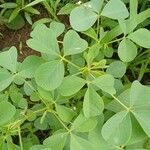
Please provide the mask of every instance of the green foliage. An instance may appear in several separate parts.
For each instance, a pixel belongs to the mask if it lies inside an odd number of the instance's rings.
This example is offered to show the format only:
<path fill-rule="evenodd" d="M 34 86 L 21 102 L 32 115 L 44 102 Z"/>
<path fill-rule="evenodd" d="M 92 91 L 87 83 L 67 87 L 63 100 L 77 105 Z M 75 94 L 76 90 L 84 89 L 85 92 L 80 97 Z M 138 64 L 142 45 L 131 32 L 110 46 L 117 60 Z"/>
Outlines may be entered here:
<path fill-rule="evenodd" d="M 32 24 L 32 18 L 31 20 L 32 15 L 37 15 L 41 13 L 36 9 L 33 8 L 33 6 L 43 1 L 44 0 L 36 0 L 30 3 L 26 1 L 22 0 L 17 0 L 14 2 L 2 2 L 1 6 L 0 4 L 1 11 L 2 23 L 6 25 L 9 28 L 15 30 L 21 29 L 25 24 L 25 18 L 29 24 Z M 24 15 L 24 16 L 22 15 L 23 13 Z"/>
<path fill-rule="evenodd" d="M 65 29 L 65 25 L 59 22 L 52 21 L 49 26 L 44 25 L 42 21 L 36 25 L 34 27 L 27 42 L 28 47 L 40 53 L 40 56 L 29 56 L 21 62 L 18 61 L 17 54 L 17 49 L 14 47 L 0 53 L 0 149 L 4 150 L 100 150 L 142 150 L 150 148 L 150 87 L 142 84 L 145 80 L 137 81 L 144 78 L 145 72 L 149 73 L 148 66 L 150 62 L 149 59 L 150 54 L 149 51 L 150 46 L 149 37 L 150 32 L 147 28 L 150 15 L 149 9 L 143 10 L 143 5 L 136 0 L 131 1 L 111 0 L 107 2 L 102 0 L 91 0 L 91 1 L 79 4 L 69 4 L 60 10 L 59 14 L 70 14 L 70 21 L 72 29 L 70 27 Z M 24 6 L 24 9 L 31 8 L 36 4 L 42 2 L 46 7 L 48 1 L 36 0 Z M 58 0 L 54 2 L 49 1 L 55 11 L 61 2 Z M 1 7 L 16 8 L 16 3 L 10 3 L 8 4 L 2 4 Z M 142 7 L 140 12 L 137 7 Z M 146 80 L 145 85 L 149 83 Z"/>

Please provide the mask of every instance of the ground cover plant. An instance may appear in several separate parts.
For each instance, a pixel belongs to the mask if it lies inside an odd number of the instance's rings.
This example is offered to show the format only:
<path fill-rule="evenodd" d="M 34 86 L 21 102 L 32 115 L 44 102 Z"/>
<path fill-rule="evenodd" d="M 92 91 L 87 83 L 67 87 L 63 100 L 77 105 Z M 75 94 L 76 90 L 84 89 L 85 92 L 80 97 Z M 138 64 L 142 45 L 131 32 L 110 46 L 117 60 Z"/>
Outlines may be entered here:
<path fill-rule="evenodd" d="M 38 8 L 32 8 L 36 4 L 45 5 L 51 18 L 40 18 L 40 20 L 33 24 L 30 36 L 26 42 L 29 51 L 35 51 L 34 55 L 31 54 L 24 59 L 20 61 L 20 51 L 14 46 L 3 48 L 0 54 L 0 150 L 143 150 L 150 149 L 150 49 L 150 33 L 149 29 L 150 21 L 150 2 L 147 0 L 115 0 L 67 1 L 67 2 L 58 0 L 54 1 L 42 1 L 36 0 L 31 2 L 26 6 L 38 11 Z M 4 3 L 0 6 L 4 12 L 4 7 L 12 6 L 11 2 Z M 60 18 L 63 16 L 69 19 L 69 24 L 63 23 Z M 30 24 L 31 22 L 26 18 Z"/>

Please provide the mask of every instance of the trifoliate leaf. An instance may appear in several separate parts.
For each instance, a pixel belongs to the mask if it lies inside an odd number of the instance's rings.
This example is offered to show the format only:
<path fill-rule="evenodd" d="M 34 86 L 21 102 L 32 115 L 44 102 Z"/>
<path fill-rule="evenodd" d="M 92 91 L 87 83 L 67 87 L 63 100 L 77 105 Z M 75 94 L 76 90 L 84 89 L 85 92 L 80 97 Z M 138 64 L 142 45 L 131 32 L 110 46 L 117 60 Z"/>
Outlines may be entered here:
<path fill-rule="evenodd" d="M 53 55 L 57 57 L 58 54 L 59 56 L 59 47 L 57 41 L 55 32 L 49 28 L 47 28 L 44 24 L 41 24 L 37 25 L 31 33 L 31 40 L 30 38 L 27 42 L 27 45 L 34 50 L 38 51 L 39 52 Z"/>
<path fill-rule="evenodd" d="M 93 26 L 96 21 L 98 17 L 98 14 L 97 14 L 93 11 L 87 8 L 85 7 L 87 6 L 80 6 L 78 7 L 77 7 L 71 11 L 70 16 L 70 21 L 71 25 L 73 28 L 74 29 L 78 31 L 84 31 L 88 29 L 92 26 Z"/>
<path fill-rule="evenodd" d="M 150 39 L 149 41 L 150 37 L 150 31 L 144 28 L 140 28 L 142 29 L 139 29 L 129 35 L 128 38 L 130 39 L 137 44 L 145 48 L 150 48 Z"/>
<path fill-rule="evenodd" d="M 56 60 L 54 61 L 53 61 L 43 64 L 36 70 L 35 77 L 36 82 L 38 85 L 39 86 L 46 90 L 53 90 L 60 86 L 61 82 L 62 83 L 64 76 L 64 65 L 62 61 Z"/>
<path fill-rule="evenodd" d="M 88 45 L 88 44 L 84 39 L 80 38 L 80 37 L 77 32 L 73 31 L 74 30 L 70 30 L 65 34 L 63 46 L 64 46 L 64 55 L 72 55 L 80 53 L 87 49 Z"/>
<path fill-rule="evenodd" d="M 112 75 L 106 74 L 105 75 L 99 76 L 99 77 L 94 79 L 92 82 L 92 83 L 101 89 L 101 90 L 110 94 L 115 94 L 114 83 L 114 79 Z"/>
<path fill-rule="evenodd" d="M 72 124 L 72 125 L 71 129 L 76 131 L 77 132 L 88 132 L 95 128 L 97 124 L 97 120 L 96 117 L 87 118 L 83 115 L 82 111 L 77 118 L 76 118 Z"/>
<path fill-rule="evenodd" d="M 135 44 L 131 41 L 128 39 L 123 39 L 120 43 L 118 49 L 118 54 L 121 60 L 125 62 L 129 62 L 133 60 L 134 60 L 134 59 L 137 55 L 137 48 Z"/>
<path fill-rule="evenodd" d="M 19 71 L 19 75 L 25 78 L 33 78 L 36 70 L 44 61 L 39 57 L 37 56 L 30 56 L 26 58 L 23 62 L 21 66 Z"/>
<path fill-rule="evenodd" d="M 92 143 L 92 145 L 94 148 L 94 150 L 102 149 L 103 150 L 116 150 L 116 146 L 114 145 L 112 145 L 106 141 L 104 139 L 101 134 L 101 130 L 103 125 L 104 119 L 103 115 L 101 115 L 98 119 L 98 123 L 95 129 L 90 131 L 88 136 L 88 140 Z"/>
<path fill-rule="evenodd" d="M 137 107 L 141 106 L 146 105 L 144 106 L 150 105 L 150 87 L 142 85 L 142 84 L 137 81 L 134 81 L 132 84 L 130 92 L 130 104 L 131 108 L 133 106 L 139 106 Z"/>
<path fill-rule="evenodd" d="M 92 150 L 93 148 L 92 144 L 87 140 L 80 137 L 74 134 L 71 134 L 70 149 L 71 150 L 86 150 L 84 149 L 88 150 Z"/>
<path fill-rule="evenodd" d="M 123 19 L 124 19 L 128 17 L 129 15 L 129 13 L 124 3 L 120 0 L 109 0 L 111 1 L 107 1 L 109 2 L 107 3 L 102 11 L 101 15 L 112 19 L 118 19 L 116 20 Z"/>
<path fill-rule="evenodd" d="M 65 29 L 65 25 L 63 23 L 59 23 L 59 22 L 54 21 L 50 23 L 50 28 L 54 33 L 56 37 L 60 36 L 64 31 Z"/>
<path fill-rule="evenodd" d="M 123 145 L 130 139 L 132 131 L 132 126 L 131 122 L 130 115 L 127 111 L 122 111 L 118 113 L 113 116 L 106 122 L 102 128 L 102 135 L 105 140 L 108 141 L 113 144 L 113 143 L 119 146 Z"/>
<path fill-rule="evenodd" d="M 14 78 L 13 75 L 10 74 L 9 71 L 3 68 L 0 68 L 0 91 L 2 91 L 8 87 L 10 85 Z"/>
<path fill-rule="evenodd" d="M 84 99 L 83 106 L 83 110 L 85 117 L 89 118 L 90 117 L 97 116 L 101 114 L 104 108 L 103 100 L 102 99 L 92 87 L 91 86 L 89 87 L 88 88 L 85 94 Z"/>
<path fill-rule="evenodd" d="M 73 110 L 69 108 L 62 105 L 58 105 L 57 103 L 56 107 L 56 111 L 59 117 L 65 122 L 70 122 L 76 114 Z"/>
<path fill-rule="evenodd" d="M 72 95 L 76 93 L 85 85 L 86 81 L 83 79 L 79 77 L 75 76 L 68 76 L 64 78 L 62 83 L 59 88 L 59 91 L 62 96 L 68 96 Z"/>
<path fill-rule="evenodd" d="M 13 73 L 17 72 L 16 71 L 17 63 L 17 49 L 15 47 L 11 47 L 8 51 L 2 52 L 0 54 L 0 66 L 1 66 L 9 70 Z"/>
<path fill-rule="evenodd" d="M 134 106 L 133 111 L 132 111 L 135 117 L 145 132 L 148 136 L 149 138 L 150 136 L 150 125 L 149 127 L 150 123 L 150 118 L 149 120 L 150 116 L 150 105 L 146 105 L 148 106 L 143 106 L 139 107 L 141 106 L 138 107 Z"/>
<path fill-rule="evenodd" d="M 61 132 L 63 133 L 53 133 L 55 134 L 45 139 L 43 143 L 45 146 L 51 148 L 53 150 L 63 150 L 67 137 L 67 133 L 65 132 Z"/>
<path fill-rule="evenodd" d="M 124 73 L 125 75 L 126 70 L 126 66 L 123 62 L 119 61 L 115 61 L 113 62 L 109 65 L 109 66 L 106 71 L 107 73 L 112 75 L 116 78 L 120 78 L 123 77 Z"/>
<path fill-rule="evenodd" d="M 16 112 L 16 108 L 10 103 L 6 101 L 2 101 L 1 103 L 0 101 L 0 126 L 1 126 L 5 124 L 11 120 L 15 114 Z"/>

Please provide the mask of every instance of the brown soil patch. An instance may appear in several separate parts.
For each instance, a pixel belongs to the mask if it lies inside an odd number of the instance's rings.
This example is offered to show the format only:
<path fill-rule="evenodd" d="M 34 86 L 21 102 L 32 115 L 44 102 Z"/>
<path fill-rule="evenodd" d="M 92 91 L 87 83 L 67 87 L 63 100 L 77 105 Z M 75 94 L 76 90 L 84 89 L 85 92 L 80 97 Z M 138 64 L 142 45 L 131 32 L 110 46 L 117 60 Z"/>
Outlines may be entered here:
<path fill-rule="evenodd" d="M 27 23 L 26 23 L 24 27 L 22 29 L 18 30 L 14 31 L 16 30 L 11 30 L 6 27 L 7 26 L 2 26 L 0 27 L 0 31 L 3 35 L 2 39 L 1 37 L 0 40 L 0 50 L 5 49 L 3 48 L 14 46 L 18 49 L 19 59 L 20 61 L 25 60 L 23 59 L 30 55 L 39 55 L 39 53 L 31 49 L 26 45 L 26 41 L 28 40 L 30 36 L 30 32 L 32 31 L 32 26 Z M 48 17 L 48 15 L 45 9 L 41 8 L 37 9 L 42 13 L 39 15 L 33 16 L 33 22 L 34 22 L 42 18 L 47 17 Z"/>

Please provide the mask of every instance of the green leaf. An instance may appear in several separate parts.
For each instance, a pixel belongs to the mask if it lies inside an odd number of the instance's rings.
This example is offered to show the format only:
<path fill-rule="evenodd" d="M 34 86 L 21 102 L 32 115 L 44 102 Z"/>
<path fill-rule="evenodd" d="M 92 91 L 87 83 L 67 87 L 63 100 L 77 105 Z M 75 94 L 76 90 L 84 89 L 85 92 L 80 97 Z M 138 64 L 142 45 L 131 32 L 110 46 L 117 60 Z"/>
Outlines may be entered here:
<path fill-rule="evenodd" d="M 134 60 L 134 59 L 137 55 L 137 48 L 135 44 L 131 41 L 128 39 L 123 39 L 120 43 L 118 49 L 118 54 L 121 60 L 125 62 L 129 62 L 133 60 Z"/>
<path fill-rule="evenodd" d="M 33 93 L 33 89 L 29 86 L 33 84 L 29 81 L 28 81 L 24 84 L 23 88 L 26 95 L 29 96 Z"/>
<path fill-rule="evenodd" d="M 17 4 L 12 2 L 6 2 L 2 4 L 1 3 L 0 8 L 10 9 L 18 7 L 17 6 Z"/>
<path fill-rule="evenodd" d="M 32 27 L 33 29 L 40 24 L 50 23 L 51 21 L 51 19 L 49 18 L 43 18 L 41 19 L 40 19 L 37 21 L 33 23 Z"/>
<path fill-rule="evenodd" d="M 15 47 L 11 47 L 8 51 L 2 52 L 0 54 L 0 66 L 1 66 L 9 70 L 13 73 L 17 72 L 16 71 L 17 61 L 17 49 Z"/>
<path fill-rule="evenodd" d="M 133 19 L 123 20 L 119 20 L 119 24 L 122 30 L 125 35 L 130 33 L 131 32 L 136 28 L 137 24 L 136 20 L 135 19 L 134 17 Z"/>
<path fill-rule="evenodd" d="M 26 14 L 24 14 L 27 21 L 31 26 L 32 24 L 32 19 L 30 14 L 26 12 L 24 13 Z"/>
<path fill-rule="evenodd" d="M 48 127 L 48 123 L 45 119 L 42 123 L 41 120 L 43 118 L 39 117 L 41 118 L 37 118 L 34 122 L 34 128 L 38 129 L 39 130 L 46 130 Z"/>
<path fill-rule="evenodd" d="M 113 61 L 109 66 L 106 71 L 107 73 L 112 75 L 116 78 L 122 78 L 126 71 L 126 66 L 123 62 L 119 61 Z"/>
<path fill-rule="evenodd" d="M 140 28 L 142 29 L 139 29 L 129 35 L 128 38 L 130 39 L 137 44 L 145 48 L 150 48 L 150 41 L 149 43 L 150 35 L 150 31 L 144 28 Z"/>
<path fill-rule="evenodd" d="M 64 76 L 64 65 L 62 61 L 56 60 L 54 61 L 53 61 L 46 63 L 43 64 L 36 70 L 35 77 L 36 82 L 38 85 L 39 86 L 46 90 L 53 90 L 60 86 L 61 82 L 62 83 Z"/>
<path fill-rule="evenodd" d="M 69 3 L 66 4 L 66 5 L 59 10 L 58 15 L 65 15 L 70 14 L 73 9 L 77 6 L 79 6 L 77 4 Z"/>
<path fill-rule="evenodd" d="M 25 7 L 22 8 L 25 9 L 25 8 L 33 6 L 44 1 L 45 0 L 35 0 L 25 6 Z"/>
<path fill-rule="evenodd" d="M 83 4 L 86 8 L 86 6 L 90 8 L 88 9 L 90 9 L 98 13 L 100 12 L 103 5 L 104 0 L 91 0 L 91 1 L 84 4 Z"/>
<path fill-rule="evenodd" d="M 98 17 L 98 14 L 97 14 L 93 11 L 84 6 L 79 6 L 81 7 L 77 7 L 71 11 L 70 16 L 70 21 L 71 25 L 73 28 L 74 29 L 78 31 L 84 31 L 88 29 L 92 26 L 93 26 L 96 21 Z"/>
<path fill-rule="evenodd" d="M 123 103 L 123 104 L 129 108 L 130 108 L 130 89 L 126 89 L 128 90 L 124 90 L 121 94 L 117 96 L 117 99 L 119 99 L 119 101 Z M 119 104 L 121 103 L 119 103 L 115 100 L 111 101 L 106 107 L 106 109 L 108 109 L 114 112 L 118 112 L 126 109 L 121 105 Z"/>
<path fill-rule="evenodd" d="M 132 108 L 132 112 L 135 117 L 138 121 L 147 135 L 150 137 L 150 125 L 149 127 L 150 122 L 149 117 L 150 119 L 150 99 L 149 101 L 150 93 L 150 87 L 145 86 L 141 85 L 138 81 L 134 81 L 131 87 L 130 96 L 130 107 Z"/>
<path fill-rule="evenodd" d="M 132 84 L 130 94 L 130 105 L 131 107 L 136 106 L 143 106 L 143 105 L 145 106 L 150 105 L 150 99 L 149 101 L 150 93 L 150 87 L 145 86 L 139 83 L 139 81 L 134 81 Z"/>
<path fill-rule="evenodd" d="M 89 86 L 85 94 L 84 99 L 83 106 L 83 110 L 85 117 L 90 118 L 88 117 L 96 116 L 100 115 L 103 111 L 104 107 L 103 101 L 102 99 L 97 93 L 91 86 Z"/>
<path fill-rule="evenodd" d="M 9 18 L 8 22 L 10 23 L 11 22 L 19 15 L 20 9 L 18 6 L 17 8 L 16 8 L 13 10 L 12 11 Z"/>
<path fill-rule="evenodd" d="M 132 145 L 136 143 L 138 143 L 143 140 L 147 139 L 147 135 L 144 133 L 142 128 L 136 119 L 133 115 L 131 115 L 131 119 L 133 127 L 132 130 L 132 135 L 130 139 L 126 145 L 128 146 Z"/>
<path fill-rule="evenodd" d="M 6 22 L 5 25 L 10 29 L 14 30 L 18 30 L 22 28 L 25 24 L 25 22 L 24 18 L 21 14 L 17 14 L 20 12 L 18 12 L 20 8 L 17 7 L 13 12 L 10 8 L 10 10 L 6 11 L 5 16 L 8 20 L 9 18 L 9 22 Z"/>
<path fill-rule="evenodd" d="M 45 147 L 47 146 L 41 145 L 36 145 L 32 146 L 29 150 L 52 150 L 52 149 Z"/>
<path fill-rule="evenodd" d="M 59 23 L 59 22 L 54 21 L 50 23 L 50 29 L 54 31 L 52 32 L 54 32 L 56 37 L 60 36 L 64 31 L 65 29 L 65 25 L 63 23 Z"/>
<path fill-rule="evenodd" d="M 114 79 L 112 75 L 106 74 L 105 75 L 99 76 L 99 77 L 94 79 L 92 82 L 92 84 L 96 85 L 98 87 L 103 91 L 110 94 L 115 94 L 116 90 L 115 92 L 114 83 Z"/>
<path fill-rule="evenodd" d="M 16 110 L 14 106 L 10 103 L 6 101 L 2 101 L 1 103 L 0 101 L 0 126 L 1 126 L 7 123 L 12 119 L 16 112 Z"/>
<path fill-rule="evenodd" d="M 119 146 L 123 145 L 130 139 L 132 131 L 132 126 L 131 122 L 130 115 L 127 111 L 122 111 L 118 113 L 113 116 L 106 122 L 102 128 L 102 135 L 105 140 L 108 141 L 113 144 L 114 143 Z"/>
<path fill-rule="evenodd" d="M 15 144 L 11 141 L 8 141 L 7 139 L 7 146 L 8 150 L 19 150 L 19 146 Z"/>
<path fill-rule="evenodd" d="M 36 56 L 28 56 L 23 62 L 18 73 L 19 75 L 25 78 L 33 78 L 35 73 L 35 72 L 40 65 L 44 62 L 40 57 Z"/>
<path fill-rule="evenodd" d="M 83 79 L 79 77 L 75 76 L 68 76 L 64 78 L 62 83 L 59 88 L 59 91 L 62 96 L 70 96 L 76 93 L 85 85 L 86 81 Z"/>
<path fill-rule="evenodd" d="M 39 101 L 40 101 L 40 98 L 37 92 L 33 92 L 30 96 L 30 100 L 34 102 Z"/>
<path fill-rule="evenodd" d="M 72 55 L 80 53 L 87 49 L 88 45 L 88 44 L 84 39 L 80 38 L 80 37 L 77 32 L 73 31 L 74 30 L 70 30 L 65 34 L 63 46 L 64 46 L 64 53 L 65 57 L 67 55 Z"/>
<path fill-rule="evenodd" d="M 44 90 L 43 88 L 39 87 L 38 86 L 38 91 L 40 95 L 41 98 L 49 102 L 52 101 L 53 101 L 53 99 L 52 92 Z"/>
<path fill-rule="evenodd" d="M 137 120 L 147 135 L 150 137 L 150 118 L 149 120 L 150 116 L 150 105 L 146 106 L 136 107 L 134 107 L 132 112 L 133 112 L 134 115 Z"/>
<path fill-rule="evenodd" d="M 102 11 L 101 15 L 112 19 L 118 19 L 116 20 L 123 19 L 124 19 L 128 17 L 129 15 L 129 13 L 124 3 L 120 0 L 110 0 L 105 6 L 103 10 Z"/>
<path fill-rule="evenodd" d="M 95 129 L 89 132 L 88 139 L 92 144 L 92 145 L 94 148 L 94 150 L 99 150 L 97 149 L 102 150 L 116 150 L 116 146 L 112 145 L 103 139 L 102 135 L 101 134 L 101 130 L 103 125 L 104 119 L 103 115 L 101 115 L 98 119 L 98 123 Z"/>
<path fill-rule="evenodd" d="M 93 146 L 92 145 L 89 141 L 78 136 L 74 134 L 71 134 L 70 149 L 71 150 L 93 150 Z"/>
<path fill-rule="evenodd" d="M 56 111 L 59 117 L 65 122 L 71 122 L 71 121 L 76 114 L 73 110 L 69 108 L 62 105 L 57 105 L 59 104 L 55 105 L 56 107 Z"/>
<path fill-rule="evenodd" d="M 71 130 L 75 130 L 77 132 L 88 132 L 92 130 L 96 127 L 97 123 L 97 121 L 96 117 L 87 118 L 83 115 L 82 111 L 77 118 L 76 118 L 72 124 Z"/>
<path fill-rule="evenodd" d="M 36 9 L 32 7 L 29 7 L 24 10 L 25 11 L 32 14 L 39 15 L 40 15 L 40 12 Z M 32 27 L 33 27 L 33 26 L 32 25 Z"/>
<path fill-rule="evenodd" d="M 43 24 L 38 24 L 31 33 L 30 35 L 32 38 L 27 41 L 27 45 L 34 50 L 38 51 L 38 52 L 54 55 L 56 56 L 59 55 L 59 48 L 55 34 L 57 33 L 53 32 L 50 28 L 48 28 Z"/>
<path fill-rule="evenodd" d="M 2 91 L 8 87 L 11 83 L 12 82 L 14 77 L 13 78 L 13 74 L 12 76 L 8 71 L 8 70 L 3 69 L 5 68 L 0 68 L 0 91 Z"/>
<path fill-rule="evenodd" d="M 88 30 L 81 32 L 84 34 L 88 36 L 97 41 L 97 36 L 96 32 L 93 28 L 89 28 Z M 100 45 L 97 43 L 95 44 L 93 45 Z M 90 46 L 90 48 L 91 48 L 91 47 Z"/>
<path fill-rule="evenodd" d="M 44 140 L 43 144 L 47 147 L 51 148 L 53 150 L 63 150 L 65 143 L 67 139 L 67 133 L 65 132 L 61 132 L 63 133 L 53 133 L 55 134 L 51 136 Z"/>

